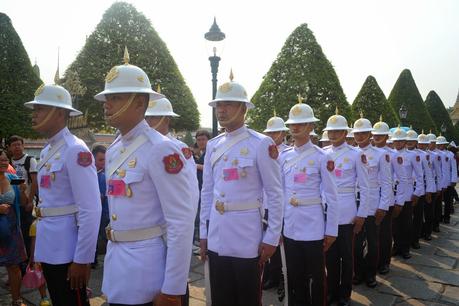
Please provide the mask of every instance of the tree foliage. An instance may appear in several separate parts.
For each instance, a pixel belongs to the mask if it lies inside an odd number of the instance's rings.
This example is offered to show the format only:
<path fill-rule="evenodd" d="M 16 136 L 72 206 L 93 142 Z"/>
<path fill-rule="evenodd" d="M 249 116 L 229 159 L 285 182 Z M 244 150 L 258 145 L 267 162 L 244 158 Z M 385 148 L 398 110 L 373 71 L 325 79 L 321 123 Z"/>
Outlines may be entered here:
<path fill-rule="evenodd" d="M 5 138 L 14 134 L 20 135 L 24 137 L 35 137 L 36 135 L 31 128 L 30 111 L 24 107 L 24 103 L 34 99 L 34 92 L 42 82 L 33 70 L 30 60 L 20 38 L 15 30 L 9 17 L 5 13 L 0 13 L 0 112 L 0 138 Z"/>
<path fill-rule="evenodd" d="M 417 131 L 423 131 L 436 130 L 436 127 L 425 105 L 409 69 L 404 69 L 401 73 L 392 90 L 388 98 L 390 104 L 394 110 L 398 111 L 403 104 L 407 110 L 407 118 L 403 122 L 404 125 L 411 125 Z"/>
<path fill-rule="evenodd" d="M 442 125 L 446 126 L 446 132 L 442 134 L 449 140 L 458 139 L 457 136 L 456 131 L 450 118 L 449 114 L 444 105 L 441 99 L 433 89 L 429 93 L 426 98 L 425 104 L 427 109 L 437 128 L 435 133 L 440 134 Z"/>
<path fill-rule="evenodd" d="M 174 122 L 172 127 L 178 130 L 193 130 L 199 128 L 199 114 L 195 100 L 190 90 L 187 86 L 174 60 L 170 54 L 166 46 L 152 26 L 149 20 L 133 6 L 124 2 L 115 2 L 104 14 L 102 19 L 94 31 L 87 39 L 83 48 L 66 72 L 66 76 L 71 71 L 77 73 L 82 84 L 87 90 L 79 100 L 79 107 L 82 112 L 89 110 L 90 120 L 90 126 L 96 129 L 105 129 L 106 125 L 103 116 L 102 104 L 94 100 L 93 96 L 104 89 L 104 77 L 113 66 L 122 64 L 124 47 L 127 46 L 132 64 L 140 67 L 148 74 L 153 87 L 160 83 L 162 92 L 173 104 L 174 111 L 182 117 Z"/>
<path fill-rule="evenodd" d="M 329 117 L 334 114 L 337 105 L 341 114 L 350 119 L 351 110 L 333 67 L 324 54 L 307 24 L 302 24 L 294 30 L 287 40 L 258 89 L 251 100 L 257 107 L 249 112 L 249 122 L 252 127 L 259 130 L 264 129 L 267 121 L 273 114 L 274 108 L 280 117 L 287 118 L 290 109 L 297 101 L 298 94 L 306 98 L 304 102 L 308 104 L 313 108 L 316 117 L 320 118 L 319 128 L 324 126 Z"/>
<path fill-rule="evenodd" d="M 398 124 L 398 118 L 385 96 L 374 77 L 370 75 L 366 79 L 361 89 L 355 99 L 352 105 L 352 110 L 354 114 L 358 114 L 362 111 L 364 117 L 374 124 L 379 121 L 380 116 L 382 115 L 383 119 L 389 126 L 393 127 Z"/>

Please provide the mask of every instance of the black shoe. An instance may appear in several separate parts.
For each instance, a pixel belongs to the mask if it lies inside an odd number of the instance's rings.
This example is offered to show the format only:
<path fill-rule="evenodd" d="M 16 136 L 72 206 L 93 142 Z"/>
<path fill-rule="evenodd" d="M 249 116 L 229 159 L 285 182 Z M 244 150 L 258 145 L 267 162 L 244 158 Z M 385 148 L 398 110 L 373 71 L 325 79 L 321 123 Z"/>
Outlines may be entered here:
<path fill-rule="evenodd" d="M 401 254 L 396 248 L 393 248 L 392 251 L 391 256 L 394 257 Z"/>
<path fill-rule="evenodd" d="M 439 226 L 437 226 L 433 228 L 433 231 L 437 233 L 441 232 L 440 231 Z"/>
<path fill-rule="evenodd" d="M 358 285 L 362 283 L 363 282 L 362 278 L 355 276 L 354 275 L 352 282 L 354 285 Z"/>
<path fill-rule="evenodd" d="M 402 253 L 403 260 L 404 259 L 410 259 L 412 257 L 410 253 L 408 252 L 404 252 L 406 253 Z"/>
<path fill-rule="evenodd" d="M 450 219 L 449 218 L 445 218 L 444 221 L 445 224 L 450 224 Z"/>
<path fill-rule="evenodd" d="M 412 246 L 413 249 L 420 249 L 420 245 L 419 242 L 413 242 L 411 246 Z"/>
<path fill-rule="evenodd" d="M 384 275 L 388 274 L 390 270 L 389 265 L 386 265 L 382 266 L 379 270 L 379 274 Z"/>
<path fill-rule="evenodd" d="M 427 235 L 423 238 L 427 241 L 431 241 L 432 240 L 432 236 L 431 235 Z"/>
<path fill-rule="evenodd" d="M 367 287 L 371 288 L 375 288 L 377 285 L 377 283 L 375 277 L 371 277 L 367 279 L 366 283 Z"/>
<path fill-rule="evenodd" d="M 277 288 L 279 286 L 279 282 L 276 282 L 270 279 L 269 279 L 263 283 L 263 290 L 268 290 L 272 288 Z"/>
<path fill-rule="evenodd" d="M 347 306 L 351 305 L 350 300 L 349 298 L 343 298 L 339 300 L 338 305 L 339 306 Z"/>

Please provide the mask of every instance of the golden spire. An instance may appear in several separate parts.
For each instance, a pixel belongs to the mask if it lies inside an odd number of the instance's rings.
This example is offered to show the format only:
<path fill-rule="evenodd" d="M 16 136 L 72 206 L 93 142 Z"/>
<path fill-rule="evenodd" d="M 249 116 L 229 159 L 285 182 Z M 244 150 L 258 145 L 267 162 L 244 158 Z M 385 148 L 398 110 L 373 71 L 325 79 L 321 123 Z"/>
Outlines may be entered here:
<path fill-rule="evenodd" d="M 229 78 L 231 82 L 233 81 L 234 77 L 233 72 L 231 67 L 230 72 Z"/>
<path fill-rule="evenodd" d="M 159 83 L 157 86 L 157 93 L 161 93 L 161 87 Z"/>
<path fill-rule="evenodd" d="M 421 134 L 424 134 L 424 129 L 422 129 Z"/>
<path fill-rule="evenodd" d="M 383 117 L 381 113 L 379 120 L 381 121 L 379 122 L 383 122 Z"/>
<path fill-rule="evenodd" d="M 128 65 L 129 63 L 130 58 L 129 53 L 127 47 L 128 46 L 125 46 L 123 60 L 125 65 Z"/>
<path fill-rule="evenodd" d="M 298 100 L 298 104 L 301 104 L 304 100 L 305 98 L 302 97 L 301 94 L 298 93 L 297 96 Z"/>
<path fill-rule="evenodd" d="M 54 78 L 54 82 L 57 86 L 60 80 L 59 73 L 59 46 L 58 49 L 58 53 L 57 68 Z"/>
<path fill-rule="evenodd" d="M 364 111 L 360 110 L 360 118 L 364 118 L 363 112 Z"/>
<path fill-rule="evenodd" d="M 274 117 L 277 117 L 276 111 L 275 107 L 273 113 Z"/>
<path fill-rule="evenodd" d="M 429 134 L 432 134 L 432 130 L 430 128 Z"/>
<path fill-rule="evenodd" d="M 412 125 L 410 125 L 410 130 L 412 130 Z"/>
<path fill-rule="evenodd" d="M 335 111 L 335 115 L 339 115 L 339 112 L 338 107 L 336 104 Z"/>

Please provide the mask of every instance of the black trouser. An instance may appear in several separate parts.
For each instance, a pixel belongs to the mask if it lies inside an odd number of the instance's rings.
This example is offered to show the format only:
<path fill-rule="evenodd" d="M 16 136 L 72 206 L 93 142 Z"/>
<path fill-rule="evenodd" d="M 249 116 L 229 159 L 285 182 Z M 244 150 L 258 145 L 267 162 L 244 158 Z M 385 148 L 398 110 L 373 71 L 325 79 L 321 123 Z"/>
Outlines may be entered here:
<path fill-rule="evenodd" d="M 133 304 L 135 305 L 129 304 L 119 304 L 111 303 L 108 305 L 113 306 L 153 306 L 153 304 L 151 301 L 150 303 L 140 304 Z"/>
<path fill-rule="evenodd" d="M 21 229 L 22 234 L 25 247 L 26 248 L 27 256 L 30 257 L 31 253 L 30 255 L 31 238 L 29 234 L 30 226 L 33 222 L 34 221 L 34 217 L 32 215 L 32 211 L 26 211 L 21 205 L 20 209 Z"/>
<path fill-rule="evenodd" d="M 382 268 L 382 267 L 390 265 L 393 239 L 392 238 L 392 216 L 393 206 L 391 206 L 385 215 L 380 225 L 379 234 L 379 259 L 378 268 Z"/>
<path fill-rule="evenodd" d="M 355 238 L 354 257 L 354 274 L 356 278 L 368 280 L 375 277 L 377 269 L 378 263 L 379 236 L 378 235 L 379 227 L 375 223 L 375 216 L 368 216 L 365 220 L 364 226 L 361 231 L 357 234 Z M 364 256 L 364 251 L 366 245 L 367 251 L 366 256 Z"/>
<path fill-rule="evenodd" d="M 433 224 L 433 228 L 438 228 L 439 226 L 439 224 L 442 219 L 442 193 L 441 191 L 437 193 L 437 196 L 434 202 L 434 213 Z M 443 192 L 444 195 L 447 192 Z"/>
<path fill-rule="evenodd" d="M 280 252 L 280 248 L 278 245 L 275 252 L 271 258 L 265 263 L 263 277 L 263 283 L 268 281 L 269 280 L 275 284 L 279 283 L 281 279 L 282 269 L 282 265 Z"/>
<path fill-rule="evenodd" d="M 444 221 L 448 221 L 448 223 L 450 219 L 450 215 L 453 208 L 453 191 L 454 187 L 450 186 L 448 186 L 445 193 L 445 197 L 444 202 L 445 202 L 444 211 L 443 217 Z"/>
<path fill-rule="evenodd" d="M 351 298 L 353 270 L 353 241 L 354 237 L 353 230 L 353 224 L 347 224 L 338 226 L 338 236 L 336 240 L 329 249 L 326 254 L 327 280 L 328 295 L 334 300 L 347 299 Z"/>
<path fill-rule="evenodd" d="M 261 270 L 258 264 L 259 258 L 240 258 L 225 256 L 219 256 L 216 252 L 208 251 L 209 268 L 210 278 L 212 306 L 257 306 L 261 305 Z"/>
<path fill-rule="evenodd" d="M 70 287 L 70 282 L 67 280 L 68 270 L 70 263 L 66 264 L 53 265 L 51 264 L 42 263 L 43 272 L 44 274 L 50 296 L 53 306 L 90 306 L 86 291 L 86 287 L 79 289 L 73 291 Z"/>
<path fill-rule="evenodd" d="M 412 223 L 413 219 L 412 218 L 412 203 L 410 200 L 409 202 L 405 202 L 398 217 L 394 219 L 393 225 L 394 237 L 394 248 L 397 252 L 402 254 L 409 253 L 412 234 L 412 227 L 413 229 Z"/>
<path fill-rule="evenodd" d="M 298 241 L 284 237 L 284 242 L 286 255 L 289 297 L 288 306 L 324 305 L 326 299 L 325 261 L 323 249 L 323 240 L 311 241 Z"/>
<path fill-rule="evenodd" d="M 434 220 L 434 210 L 437 193 L 432 193 L 431 197 L 432 201 L 431 203 L 427 203 L 427 201 L 425 201 L 424 206 L 424 222 L 423 226 L 422 233 L 424 237 L 428 237 L 431 236 L 433 228 Z"/>
<path fill-rule="evenodd" d="M 425 196 L 421 196 L 418 200 L 416 205 L 414 206 L 413 207 L 413 227 L 411 243 L 419 243 L 419 239 L 421 236 L 422 232 L 422 228 L 424 216 Z"/>

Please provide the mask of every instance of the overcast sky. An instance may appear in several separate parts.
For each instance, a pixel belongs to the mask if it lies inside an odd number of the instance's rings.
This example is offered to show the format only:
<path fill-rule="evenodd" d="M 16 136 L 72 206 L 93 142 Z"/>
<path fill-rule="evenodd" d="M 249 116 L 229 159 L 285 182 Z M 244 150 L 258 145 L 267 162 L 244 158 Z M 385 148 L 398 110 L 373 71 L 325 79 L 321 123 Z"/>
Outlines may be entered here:
<path fill-rule="evenodd" d="M 387 97 L 401 71 L 405 68 L 410 69 L 423 98 L 433 89 L 437 92 L 447 107 L 455 103 L 459 88 L 459 0 L 370 1 L 332 0 L 309 1 L 303 0 L 264 1 L 246 0 L 221 1 L 131 0 L 135 7 L 150 19 L 153 26 L 167 45 L 179 68 L 198 103 L 202 126 L 211 126 L 211 110 L 207 104 L 211 97 L 211 75 L 204 35 L 209 29 L 215 16 L 220 27 L 226 36 L 219 72 L 219 81 L 227 81 L 231 67 L 234 71 L 235 79 L 246 87 L 249 97 L 253 95 L 290 34 L 300 24 L 307 23 L 327 57 L 334 66 L 348 101 L 352 103 L 367 76 L 372 74 L 376 79 Z M 113 1 L 108 0 L 36 1 L 0 0 L 0 11 L 7 14 L 11 19 L 33 63 L 36 59 L 41 71 L 41 77 L 46 82 L 52 82 L 56 68 L 58 47 L 60 47 L 60 59 L 61 73 L 72 63 L 84 45 L 85 38 L 91 34 Z M 135 58 L 131 58 L 131 63 L 135 64 Z"/>

